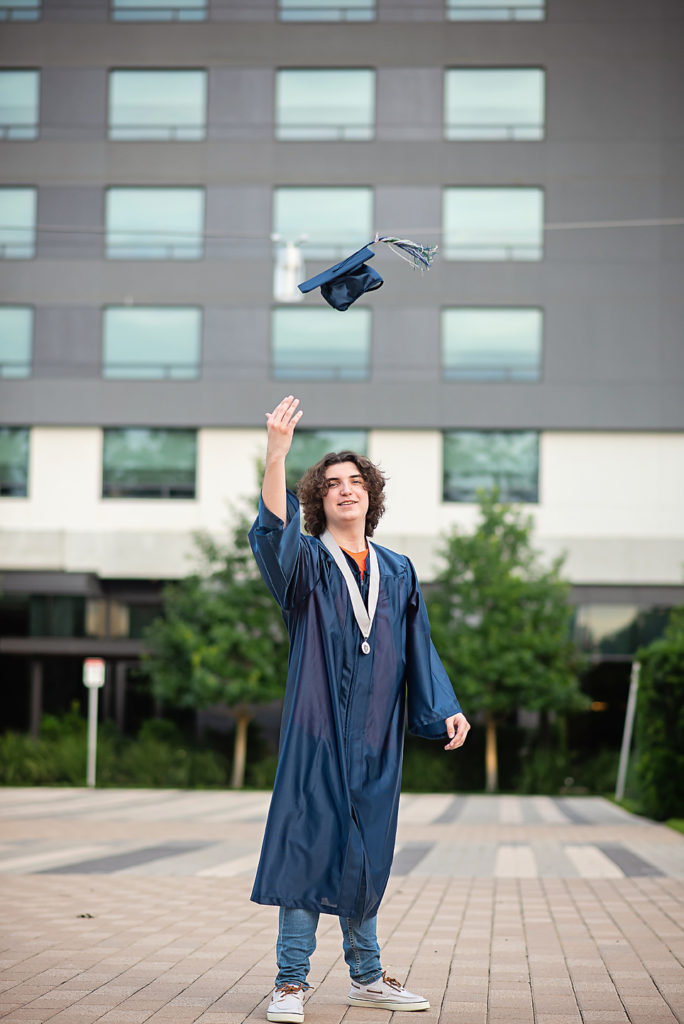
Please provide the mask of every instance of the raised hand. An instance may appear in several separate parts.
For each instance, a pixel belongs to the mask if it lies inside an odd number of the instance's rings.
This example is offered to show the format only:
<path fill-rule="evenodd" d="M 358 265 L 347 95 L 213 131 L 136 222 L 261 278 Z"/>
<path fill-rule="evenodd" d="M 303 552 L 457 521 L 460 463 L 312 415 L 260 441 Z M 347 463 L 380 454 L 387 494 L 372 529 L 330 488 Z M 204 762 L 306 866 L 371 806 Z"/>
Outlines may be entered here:
<path fill-rule="evenodd" d="M 266 414 L 268 437 L 264 478 L 262 488 L 262 497 L 267 508 L 285 523 L 287 512 L 285 458 L 291 446 L 294 430 L 302 415 L 302 411 L 297 409 L 300 400 L 290 395 L 284 398 L 271 413 Z"/>
<path fill-rule="evenodd" d="M 271 413 L 266 414 L 268 436 L 267 453 L 267 464 L 270 459 L 280 459 L 286 456 L 291 446 L 294 430 L 302 415 L 302 410 L 297 410 L 300 400 L 290 395 L 284 398 Z"/>

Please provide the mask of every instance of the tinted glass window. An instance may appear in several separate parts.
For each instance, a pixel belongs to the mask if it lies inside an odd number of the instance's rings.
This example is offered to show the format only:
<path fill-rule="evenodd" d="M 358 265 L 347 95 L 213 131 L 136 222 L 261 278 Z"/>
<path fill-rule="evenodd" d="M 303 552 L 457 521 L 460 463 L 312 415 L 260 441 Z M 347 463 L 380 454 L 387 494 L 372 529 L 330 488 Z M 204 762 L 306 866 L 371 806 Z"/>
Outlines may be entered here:
<path fill-rule="evenodd" d="M 291 69 L 278 71 L 276 79 L 276 138 L 284 140 L 366 140 L 373 138 L 375 110 L 375 74 L 374 70 L 338 69 Z"/>
<path fill-rule="evenodd" d="M 147 379 L 164 378 L 173 379 L 194 378 L 198 376 L 201 332 L 201 311 L 194 307 L 110 307 L 104 311 L 103 336 L 103 372 L 105 377 Z"/>
<path fill-rule="evenodd" d="M 272 313 L 272 371 L 275 379 L 320 380 L 360 380 L 368 377 L 370 351 L 371 315 L 368 309 L 349 309 L 342 318 L 338 312 L 330 309 L 309 308 L 305 309 L 279 308 Z"/>
<path fill-rule="evenodd" d="M 504 21 L 513 20 L 520 21 L 543 20 L 545 16 L 545 0 L 511 0 L 507 3 L 502 0 L 447 0 L 447 17 L 451 20 L 469 20 L 478 21 L 491 20 Z"/>
<path fill-rule="evenodd" d="M 540 260 L 543 254 L 543 191 L 538 188 L 484 188 L 454 187 L 445 189 L 443 213 L 443 254 L 447 259 L 468 260 Z"/>
<path fill-rule="evenodd" d="M 36 138 L 38 133 L 40 72 L 31 70 L 0 70 L 0 139 L 14 139 L 23 140 Z"/>
<path fill-rule="evenodd" d="M 544 133 L 544 72 L 540 69 L 519 68 L 515 69 L 447 69 L 445 80 L 445 135 L 448 140 L 540 140 Z"/>
<path fill-rule="evenodd" d="M 33 333 L 33 311 L 31 307 L 23 306 L 0 306 L 0 377 L 7 378 L 29 377 L 31 366 L 32 339 Z"/>
<path fill-rule="evenodd" d="M 129 429 L 105 429 L 103 439 L 103 498 L 195 498 L 196 434 L 195 430 L 133 428 Z"/>
<path fill-rule="evenodd" d="M 108 190 L 106 202 L 106 229 L 107 257 L 111 259 L 201 259 L 203 251 L 204 207 L 204 191 L 200 188 L 113 188 Z"/>
<path fill-rule="evenodd" d="M 110 72 L 109 85 L 109 138 L 116 139 L 196 140 L 204 138 L 206 123 L 206 88 L 207 76 L 205 71 L 130 71 L 118 70 Z"/>
<path fill-rule="evenodd" d="M 27 496 L 28 490 L 29 455 L 29 428 L 0 427 L 0 495 L 4 496 L 21 497 Z"/>
<path fill-rule="evenodd" d="M 498 487 L 500 501 L 534 503 L 538 502 L 538 435 L 536 431 L 449 431 L 444 434 L 444 501 L 476 502 L 478 489 L 490 490 Z"/>
<path fill-rule="evenodd" d="M 375 0 L 279 0 L 279 12 L 281 20 L 294 21 L 365 21 L 372 20 L 375 16 Z"/>
<path fill-rule="evenodd" d="M 205 20 L 207 16 L 207 0 L 112 0 L 111 7 L 111 16 L 113 20 L 128 21 L 188 21 Z"/>
<path fill-rule="evenodd" d="M 471 380 L 537 380 L 540 374 L 542 335 L 542 311 L 537 309 L 505 308 L 459 308 L 442 311 L 442 356 L 443 374 L 446 379 Z"/>
<path fill-rule="evenodd" d="M 273 230 L 283 242 L 302 240 L 301 249 L 304 259 L 327 259 L 338 261 L 365 245 L 373 236 L 373 190 L 369 188 L 343 187 L 339 188 L 319 187 L 286 187 L 274 189 L 274 198 Z"/>
<path fill-rule="evenodd" d="M 40 19 L 41 7 L 40 0 L 0 0 L 0 21 L 33 21 Z"/>
<path fill-rule="evenodd" d="M 0 258 L 9 259 L 31 259 L 35 254 L 35 234 L 37 198 L 35 188 L 2 187 L 0 191 Z"/>

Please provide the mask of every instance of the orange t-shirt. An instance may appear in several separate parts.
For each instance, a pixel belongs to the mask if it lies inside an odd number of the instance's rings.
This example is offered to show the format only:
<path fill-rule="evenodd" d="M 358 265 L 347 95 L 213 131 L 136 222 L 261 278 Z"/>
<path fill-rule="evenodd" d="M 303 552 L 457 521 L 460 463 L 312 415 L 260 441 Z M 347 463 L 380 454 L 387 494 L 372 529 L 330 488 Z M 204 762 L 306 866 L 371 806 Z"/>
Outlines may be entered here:
<path fill-rule="evenodd" d="M 363 580 L 365 573 L 366 562 L 368 554 L 368 548 L 360 552 L 353 552 L 343 548 L 340 550 L 342 550 L 352 558 L 358 565 L 361 575 L 361 579 Z"/>

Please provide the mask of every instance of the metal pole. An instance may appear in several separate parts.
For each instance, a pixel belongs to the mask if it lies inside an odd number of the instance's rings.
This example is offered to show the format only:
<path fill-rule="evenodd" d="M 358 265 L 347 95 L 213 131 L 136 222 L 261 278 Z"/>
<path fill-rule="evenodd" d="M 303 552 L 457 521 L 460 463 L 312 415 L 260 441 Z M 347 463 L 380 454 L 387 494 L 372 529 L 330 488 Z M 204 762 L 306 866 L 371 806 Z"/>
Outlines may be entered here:
<path fill-rule="evenodd" d="M 98 701 L 99 687 L 91 685 L 88 689 L 88 746 L 87 769 L 87 783 L 88 787 L 94 787 L 96 783 L 97 728 L 98 718 Z"/>
<path fill-rule="evenodd" d="M 632 666 L 629 691 L 621 749 L 615 795 L 615 799 L 619 801 L 623 800 L 625 787 L 634 722 L 639 681 L 640 663 L 635 661 Z"/>

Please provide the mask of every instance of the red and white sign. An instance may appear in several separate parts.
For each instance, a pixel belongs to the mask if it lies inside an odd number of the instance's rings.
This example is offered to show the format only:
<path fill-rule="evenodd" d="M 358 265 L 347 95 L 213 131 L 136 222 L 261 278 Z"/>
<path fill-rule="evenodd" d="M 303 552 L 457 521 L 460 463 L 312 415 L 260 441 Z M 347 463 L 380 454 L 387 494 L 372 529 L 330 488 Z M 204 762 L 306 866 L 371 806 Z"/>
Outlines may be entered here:
<path fill-rule="evenodd" d="M 86 687 L 95 687 L 99 688 L 103 686 L 105 681 L 105 663 L 103 659 L 97 658 L 89 658 L 84 660 L 83 669 L 83 682 Z"/>

